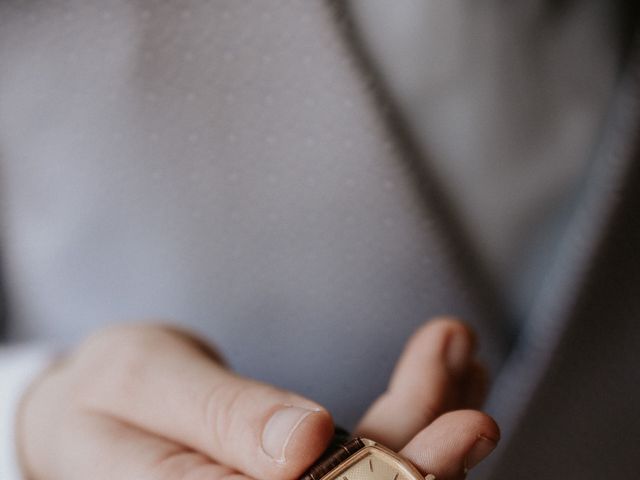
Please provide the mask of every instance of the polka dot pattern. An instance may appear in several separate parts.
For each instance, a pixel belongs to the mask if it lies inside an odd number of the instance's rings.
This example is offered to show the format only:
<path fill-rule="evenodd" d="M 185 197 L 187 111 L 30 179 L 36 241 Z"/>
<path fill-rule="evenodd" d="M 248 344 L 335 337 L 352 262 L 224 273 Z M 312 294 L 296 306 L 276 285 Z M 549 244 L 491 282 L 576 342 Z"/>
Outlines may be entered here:
<path fill-rule="evenodd" d="M 156 316 L 187 325 L 216 342 L 238 371 L 307 394 L 328 405 L 347 426 L 382 388 L 407 335 L 430 315 L 446 311 L 477 319 L 469 292 L 458 277 L 429 208 L 415 192 L 401 152 L 385 126 L 385 122 L 325 2 L 274 1 L 264 2 L 186 0 L 174 2 L 52 0 L 42 3 L 14 1 L 0 4 L 0 64 L 7 66 L 0 75 L 0 138 L 5 258 L 15 337 L 46 337 L 64 342 L 74 341 L 102 324 Z"/>

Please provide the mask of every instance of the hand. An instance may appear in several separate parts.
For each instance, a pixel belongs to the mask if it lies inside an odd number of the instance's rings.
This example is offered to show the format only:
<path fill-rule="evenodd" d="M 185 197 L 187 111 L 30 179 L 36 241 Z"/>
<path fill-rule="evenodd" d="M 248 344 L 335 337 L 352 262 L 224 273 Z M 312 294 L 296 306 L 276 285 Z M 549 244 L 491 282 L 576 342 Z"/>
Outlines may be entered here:
<path fill-rule="evenodd" d="M 492 418 L 474 409 L 480 408 L 485 399 L 488 383 L 486 370 L 474 356 L 476 348 L 475 334 L 466 326 L 455 319 L 440 318 L 427 323 L 412 336 L 395 368 L 387 390 L 370 408 L 356 429 L 357 434 L 377 441 L 393 449 L 412 462 L 423 474 L 432 473 L 439 480 L 464 478 L 468 470 L 485 458 L 496 446 L 500 436 L 499 428 Z"/>
<path fill-rule="evenodd" d="M 92 336 L 67 358 L 44 375 L 25 396 L 19 417 L 18 445 L 28 478 L 34 480 L 125 479 L 290 480 L 300 475 L 323 451 L 331 436 L 333 427 L 330 415 L 322 406 L 298 395 L 238 376 L 224 367 L 215 352 L 190 335 L 167 327 L 147 326 L 111 327 Z M 482 435 L 497 439 L 497 429 L 491 420 L 476 411 L 445 414 L 423 429 L 439 412 L 458 405 L 437 398 L 462 399 L 465 386 L 455 391 L 465 373 L 450 376 L 451 381 L 435 378 L 439 354 L 425 356 L 423 346 L 433 347 L 446 340 L 445 329 L 465 328 L 453 323 L 447 326 L 425 327 L 410 343 L 394 375 L 390 390 L 372 408 L 361 424 L 362 431 L 388 444 L 414 437 L 401 451 L 420 468 L 453 476 L 461 473 L 463 467 L 452 469 L 451 464 L 463 466 L 468 444 Z M 397 402 L 429 412 L 388 429 L 388 413 Z M 409 380 L 410 369 L 417 383 L 411 382 L 411 391 L 428 386 L 428 394 L 407 400 L 406 388 L 394 387 Z"/>

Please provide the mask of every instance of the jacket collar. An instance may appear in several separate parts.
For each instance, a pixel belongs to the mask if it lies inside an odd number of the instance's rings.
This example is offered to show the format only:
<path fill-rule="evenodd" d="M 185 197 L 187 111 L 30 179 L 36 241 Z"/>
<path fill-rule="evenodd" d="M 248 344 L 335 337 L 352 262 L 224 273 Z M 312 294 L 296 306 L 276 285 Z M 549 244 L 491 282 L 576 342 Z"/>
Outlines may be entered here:
<path fill-rule="evenodd" d="M 469 290 L 474 292 L 479 313 L 488 324 L 486 329 L 502 347 L 504 362 L 491 392 L 487 408 L 499 421 L 503 429 L 503 437 L 509 437 L 526 411 L 529 400 L 551 365 L 553 357 L 570 325 L 580 319 L 576 316 L 577 301 L 583 287 L 591 278 L 590 266 L 593 260 L 605 246 L 607 227 L 620 207 L 619 192 L 624 190 L 634 158 L 638 158 L 638 133 L 640 129 L 640 42 L 630 49 L 599 138 L 595 143 L 589 167 L 583 179 L 575 206 L 558 249 L 555 261 L 547 275 L 544 286 L 513 345 L 504 327 L 507 313 L 473 253 L 470 243 L 448 206 L 447 195 L 437 185 L 422 158 L 424 154 L 412 136 L 400 110 L 393 101 L 388 88 L 361 40 L 351 18 L 348 3 L 329 1 L 345 42 L 359 65 L 392 133 L 404 150 L 402 155 L 413 174 L 416 188 L 427 204 L 433 207 L 433 213 L 448 244 L 453 246 L 455 260 L 453 264 Z"/>

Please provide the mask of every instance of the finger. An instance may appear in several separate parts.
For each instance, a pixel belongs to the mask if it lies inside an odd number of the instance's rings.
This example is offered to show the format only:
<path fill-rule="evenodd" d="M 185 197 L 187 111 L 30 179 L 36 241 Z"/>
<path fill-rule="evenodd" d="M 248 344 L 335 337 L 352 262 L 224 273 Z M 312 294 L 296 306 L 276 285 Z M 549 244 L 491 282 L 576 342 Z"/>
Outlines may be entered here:
<path fill-rule="evenodd" d="M 179 445 L 166 439 L 161 438 L 101 415 L 84 414 L 74 416 L 70 424 L 67 424 L 63 447 L 59 449 L 57 460 L 44 472 L 40 472 L 36 478 L 43 480 L 102 480 L 125 479 L 172 480 L 177 479 L 202 480 L 252 480 L 226 467 L 214 464 L 207 456 Z"/>
<path fill-rule="evenodd" d="M 475 349 L 475 336 L 471 329 L 461 322 L 451 318 L 440 318 L 427 323 L 412 336 L 400 358 L 391 378 L 388 390 L 367 411 L 356 430 L 359 435 L 377 440 L 393 449 L 399 450 L 416 434 L 443 412 L 463 406 L 466 382 L 471 378 L 467 371 Z"/>
<path fill-rule="evenodd" d="M 438 480 L 451 480 L 464 478 L 468 470 L 476 465 L 493 451 L 500 437 L 499 428 L 492 418 L 480 412 L 472 410 L 461 410 L 444 414 L 435 420 L 423 430 L 399 453 L 409 460 L 424 474 L 431 473 L 435 475 Z"/>
<path fill-rule="evenodd" d="M 297 477 L 320 455 L 332 435 L 333 427 L 330 414 L 318 404 L 293 393 L 241 377 L 222 367 L 175 333 L 147 327 L 119 327 L 126 332 L 116 331 L 117 342 L 105 340 L 102 336 L 88 344 L 97 360 L 92 370 L 102 373 L 82 394 L 83 404 L 89 408 L 116 418 L 204 453 L 215 460 L 256 478 L 284 480 Z M 114 353 L 114 342 L 119 346 Z"/>

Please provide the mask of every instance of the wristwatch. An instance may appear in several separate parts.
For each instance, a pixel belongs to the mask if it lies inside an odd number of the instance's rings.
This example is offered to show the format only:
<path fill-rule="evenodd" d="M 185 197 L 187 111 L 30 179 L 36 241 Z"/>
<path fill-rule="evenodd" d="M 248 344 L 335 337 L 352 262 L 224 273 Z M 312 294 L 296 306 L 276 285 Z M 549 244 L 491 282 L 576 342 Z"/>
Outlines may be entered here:
<path fill-rule="evenodd" d="M 350 436 L 346 430 L 336 427 L 336 431 L 329 446 L 319 460 L 307 470 L 299 480 L 435 480 L 435 476 L 431 474 L 424 476 L 411 463 L 388 448 L 370 439 Z"/>

